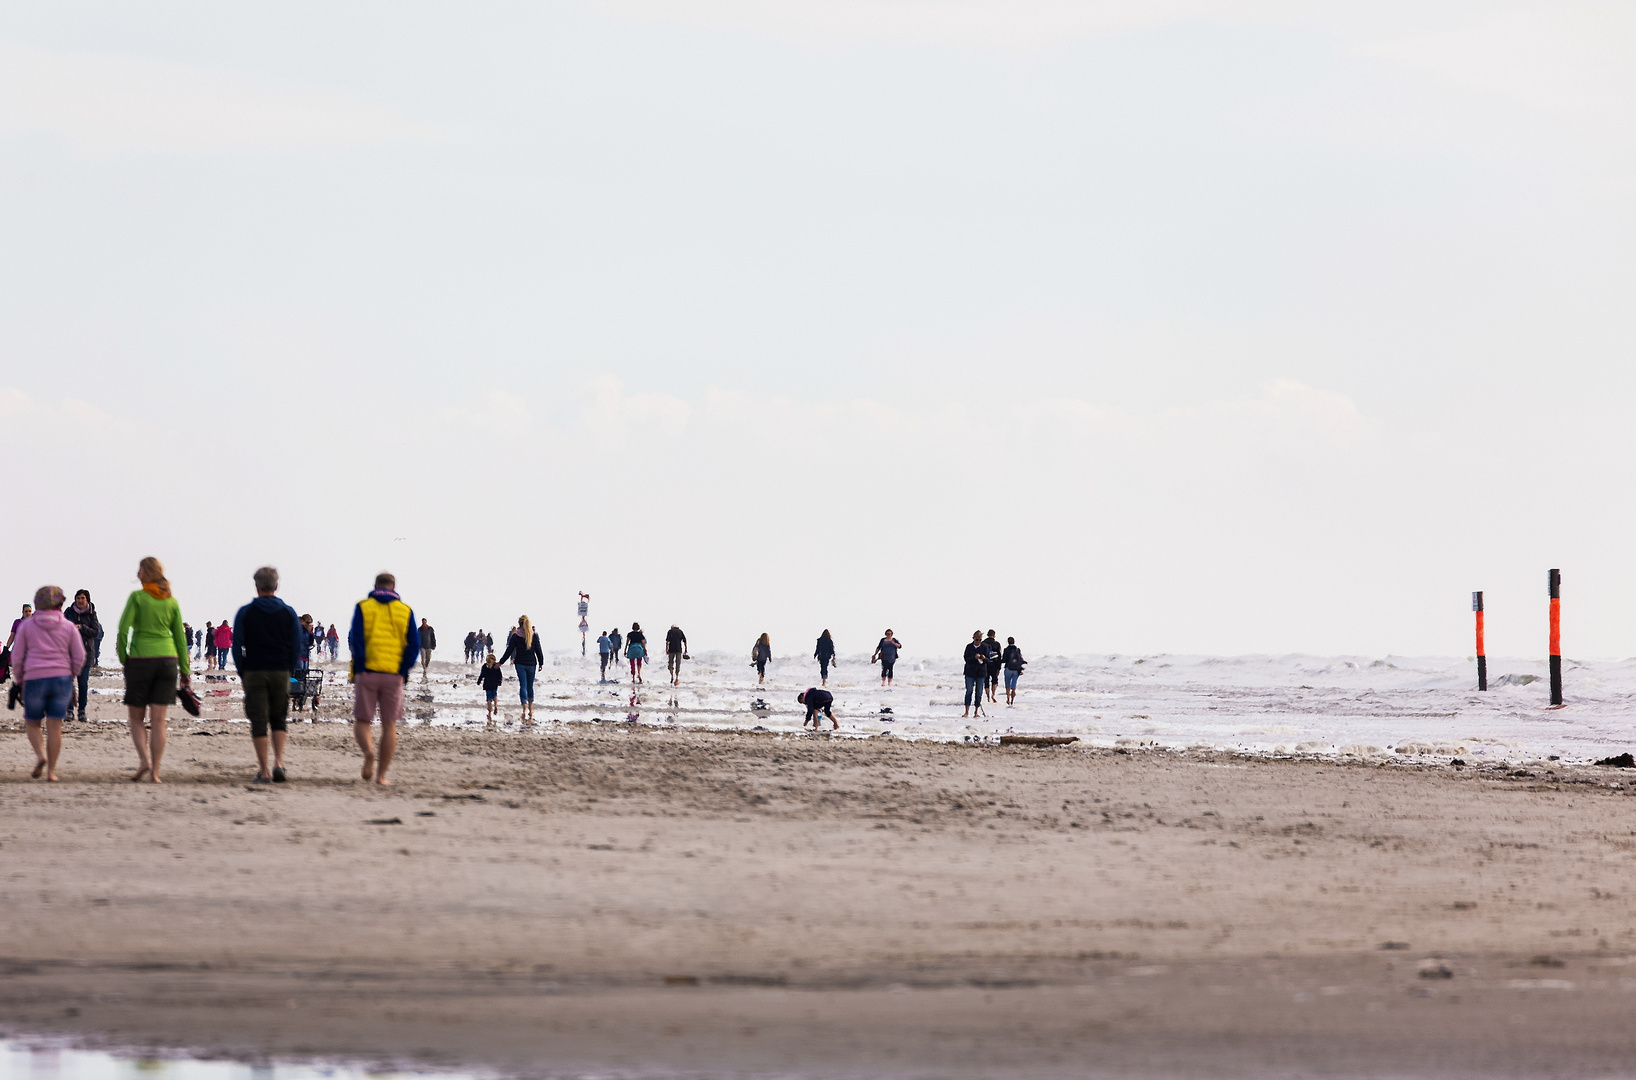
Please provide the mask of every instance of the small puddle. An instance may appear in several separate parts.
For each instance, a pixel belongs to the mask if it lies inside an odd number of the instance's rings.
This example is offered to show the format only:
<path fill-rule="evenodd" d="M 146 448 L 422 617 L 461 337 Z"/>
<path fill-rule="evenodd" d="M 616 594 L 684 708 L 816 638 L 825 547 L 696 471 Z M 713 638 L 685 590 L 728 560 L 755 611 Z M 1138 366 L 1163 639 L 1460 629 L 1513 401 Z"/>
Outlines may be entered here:
<path fill-rule="evenodd" d="M 55 1040 L 0 1039 L 0 1080 L 320 1080 L 390 1080 L 395 1077 L 447 1080 L 476 1080 L 477 1074 L 453 1072 L 417 1072 L 353 1064 L 274 1062 L 252 1064 L 228 1060 L 208 1060 L 184 1056 L 154 1056 L 138 1052 L 124 1053 L 75 1049 Z"/>

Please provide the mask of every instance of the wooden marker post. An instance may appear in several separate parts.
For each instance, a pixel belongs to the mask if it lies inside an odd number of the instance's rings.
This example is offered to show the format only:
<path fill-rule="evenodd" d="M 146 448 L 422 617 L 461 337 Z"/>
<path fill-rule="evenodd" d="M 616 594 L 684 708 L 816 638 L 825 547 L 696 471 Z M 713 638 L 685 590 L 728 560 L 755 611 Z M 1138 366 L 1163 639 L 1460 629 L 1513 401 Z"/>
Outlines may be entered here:
<path fill-rule="evenodd" d="M 1550 569 L 1548 575 L 1549 607 L 1549 670 L 1551 707 L 1563 706 L 1561 666 L 1560 631 L 1560 569 Z"/>
<path fill-rule="evenodd" d="M 1482 591 L 1473 591 L 1472 596 L 1472 609 L 1475 614 L 1475 636 L 1478 691 L 1487 691 L 1487 675 L 1484 630 L 1484 604 Z"/>

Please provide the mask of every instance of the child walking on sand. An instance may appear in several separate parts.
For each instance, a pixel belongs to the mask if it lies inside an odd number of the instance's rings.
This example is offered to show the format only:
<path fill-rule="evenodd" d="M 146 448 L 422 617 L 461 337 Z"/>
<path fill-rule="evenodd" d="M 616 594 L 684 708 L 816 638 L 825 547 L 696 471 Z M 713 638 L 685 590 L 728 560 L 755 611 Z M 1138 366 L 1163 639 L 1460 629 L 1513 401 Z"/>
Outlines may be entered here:
<path fill-rule="evenodd" d="M 479 673 L 479 680 L 485 694 L 487 714 L 487 720 L 492 721 L 496 718 L 498 710 L 497 697 L 499 688 L 503 680 L 503 669 L 491 651 Z"/>

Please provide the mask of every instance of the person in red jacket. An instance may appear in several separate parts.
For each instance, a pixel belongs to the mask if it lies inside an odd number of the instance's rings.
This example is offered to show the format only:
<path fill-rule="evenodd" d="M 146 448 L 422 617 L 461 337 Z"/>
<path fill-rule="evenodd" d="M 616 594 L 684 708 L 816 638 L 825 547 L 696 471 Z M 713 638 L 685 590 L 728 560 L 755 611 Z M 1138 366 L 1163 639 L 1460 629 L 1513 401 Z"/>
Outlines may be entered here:
<path fill-rule="evenodd" d="M 233 632 L 230 624 L 225 620 L 215 628 L 214 644 L 216 651 L 216 666 L 220 669 L 225 670 L 233 643 Z"/>

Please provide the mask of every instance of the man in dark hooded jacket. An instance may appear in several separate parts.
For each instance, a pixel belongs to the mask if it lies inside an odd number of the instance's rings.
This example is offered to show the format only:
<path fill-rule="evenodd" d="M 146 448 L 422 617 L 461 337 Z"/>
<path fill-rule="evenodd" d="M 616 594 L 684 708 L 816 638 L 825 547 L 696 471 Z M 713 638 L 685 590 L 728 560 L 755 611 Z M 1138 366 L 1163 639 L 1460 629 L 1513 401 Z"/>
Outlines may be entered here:
<path fill-rule="evenodd" d="M 263 566 L 254 573 L 257 598 L 239 609 L 233 623 L 232 655 L 243 685 L 246 713 L 251 723 L 252 739 L 259 765 L 255 783 L 285 782 L 284 758 L 291 672 L 297 668 L 303 649 L 301 620 L 293 608 L 275 596 L 279 582 L 277 569 Z M 273 756 L 273 767 L 269 772 L 269 740 Z"/>

